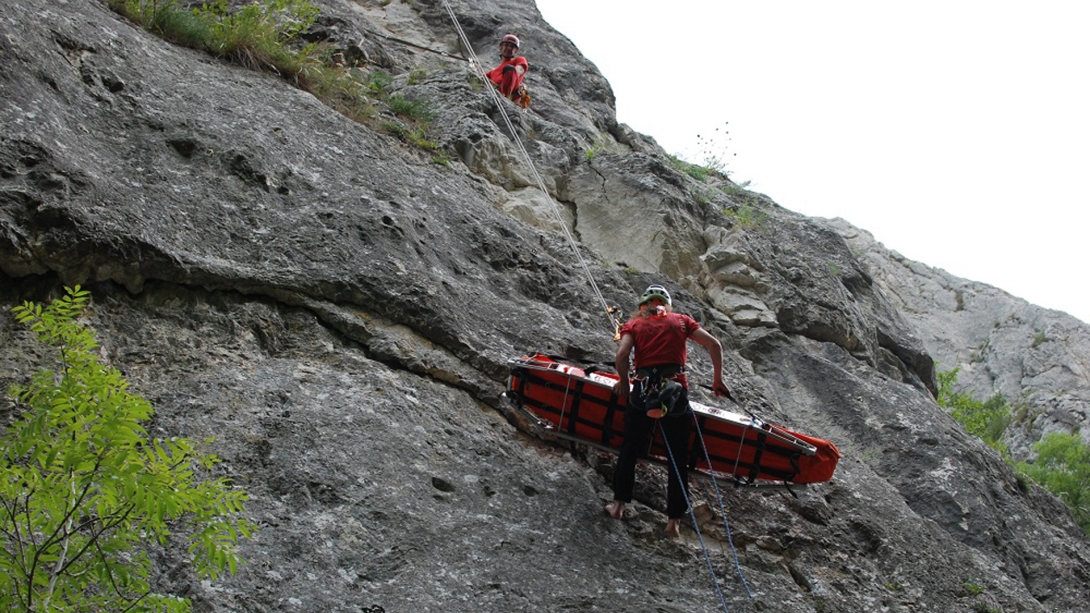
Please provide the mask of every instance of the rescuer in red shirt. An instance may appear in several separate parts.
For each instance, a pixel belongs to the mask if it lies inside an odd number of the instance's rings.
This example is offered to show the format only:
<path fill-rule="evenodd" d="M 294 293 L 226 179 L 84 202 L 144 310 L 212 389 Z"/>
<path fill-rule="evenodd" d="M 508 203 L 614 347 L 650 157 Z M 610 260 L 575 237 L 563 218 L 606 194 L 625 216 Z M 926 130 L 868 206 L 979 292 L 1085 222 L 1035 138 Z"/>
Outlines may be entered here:
<path fill-rule="evenodd" d="M 520 43 L 518 38 L 512 34 L 506 34 L 501 40 L 499 46 L 501 62 L 497 67 L 485 74 L 498 89 L 501 95 L 510 99 L 516 100 L 522 82 L 529 68 L 528 62 L 524 57 L 517 55 Z"/>
<path fill-rule="evenodd" d="M 721 343 L 688 315 L 673 313 L 670 295 L 663 286 L 653 285 L 645 290 L 638 303 L 639 310 L 621 329 L 615 365 L 620 378 L 613 390 L 627 405 L 624 420 L 624 438 L 613 476 L 614 501 L 604 508 L 613 519 L 621 519 L 627 502 L 632 500 L 636 462 L 647 447 L 647 438 L 657 423 L 661 428 L 675 465 L 669 468 L 666 535 L 675 537 L 680 535 L 680 520 L 688 509 L 684 488 L 687 480 L 688 441 L 692 417 L 688 401 L 688 383 L 685 373 L 687 354 L 687 340 L 691 339 L 708 350 L 713 364 L 713 393 L 729 397 L 729 390 L 722 378 L 723 353 Z M 633 350 L 636 379 L 630 395 L 629 362 Z"/>

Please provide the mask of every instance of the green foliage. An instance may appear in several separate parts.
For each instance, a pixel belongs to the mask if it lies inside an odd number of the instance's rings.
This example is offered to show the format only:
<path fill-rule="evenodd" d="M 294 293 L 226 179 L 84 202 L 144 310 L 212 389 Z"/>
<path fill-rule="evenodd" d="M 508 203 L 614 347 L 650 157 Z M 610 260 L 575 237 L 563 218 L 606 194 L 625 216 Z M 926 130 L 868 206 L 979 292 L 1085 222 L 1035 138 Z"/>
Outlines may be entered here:
<path fill-rule="evenodd" d="M 985 591 L 985 587 L 972 581 L 969 579 L 963 579 L 963 586 L 967 593 L 971 596 L 979 595 Z"/>
<path fill-rule="evenodd" d="M 600 155 L 613 154 L 617 154 L 623 151 L 623 147 L 616 142 L 608 134 L 598 133 L 595 137 L 593 142 L 586 147 L 583 157 L 586 162 L 591 163 Z"/>
<path fill-rule="evenodd" d="M 172 42 L 211 53 L 252 69 L 272 71 L 314 95 L 325 104 L 354 121 L 369 124 L 379 113 L 371 98 L 386 103 L 392 113 L 412 119 L 414 125 L 405 129 L 406 141 L 427 151 L 435 151 L 439 144 L 426 136 L 433 114 L 425 103 L 388 94 L 393 78 L 381 71 L 374 71 L 360 78 L 357 70 L 344 68 L 343 54 L 333 53 L 328 46 L 302 43 L 301 37 L 317 19 L 320 9 L 306 0 L 260 0 L 239 6 L 227 0 L 210 0 L 193 9 L 183 0 L 106 0 L 116 11 Z M 421 82 L 428 74 L 422 69 L 415 69 L 407 76 L 410 84 Z"/>
<path fill-rule="evenodd" d="M 706 205 L 710 203 L 714 194 L 714 188 L 708 187 L 698 189 L 691 189 L 690 192 L 699 204 Z"/>
<path fill-rule="evenodd" d="M 406 121 L 405 125 L 399 121 L 385 121 L 380 124 L 381 129 L 423 150 L 437 154 L 441 148 L 438 142 L 432 139 L 430 135 L 430 126 L 435 113 L 425 100 L 410 100 L 398 94 L 387 97 L 385 101 L 392 112 Z M 445 156 L 433 155 L 433 161 L 439 164 L 445 165 L 449 163 L 449 158 Z"/>
<path fill-rule="evenodd" d="M 730 137 L 726 125 L 730 122 L 725 122 L 723 128 L 715 128 L 711 133 L 697 134 L 698 159 L 703 163 L 703 167 L 714 173 L 725 176 L 730 174 L 726 169 L 727 164 L 724 156 L 729 146 Z"/>
<path fill-rule="evenodd" d="M 710 177 L 714 176 L 715 170 L 711 168 L 690 163 L 676 156 L 668 155 L 667 158 L 671 167 L 690 176 L 692 178 L 702 183 L 706 182 Z"/>
<path fill-rule="evenodd" d="M 727 216 L 732 218 L 741 226 L 747 228 L 757 228 L 763 224 L 766 216 L 753 204 L 759 200 L 747 191 L 750 182 L 734 183 L 729 178 L 729 172 L 725 171 L 721 159 L 706 153 L 704 165 L 690 163 L 674 155 L 667 155 L 667 162 L 674 169 L 687 175 L 702 185 L 690 188 L 690 193 L 699 204 L 706 205 L 712 202 L 716 189 L 742 204 L 729 207 L 721 207 L 720 210 Z M 596 151 L 588 150 L 585 157 L 589 161 L 593 160 Z"/>
<path fill-rule="evenodd" d="M 397 115 L 411 119 L 422 124 L 428 124 L 433 119 L 435 114 L 426 101 L 420 100 L 409 100 L 400 95 L 394 95 L 389 97 L 386 101 L 391 111 Z"/>
<path fill-rule="evenodd" d="M 368 89 L 351 72 L 344 70 L 319 69 L 308 67 L 299 72 L 298 79 L 303 88 L 309 91 L 324 103 L 354 121 L 364 122 L 375 117 L 379 113 L 368 97 Z"/>
<path fill-rule="evenodd" d="M 297 74 L 305 60 L 301 53 L 291 51 L 285 45 L 307 30 L 318 16 L 318 8 L 304 0 L 265 0 L 246 4 L 232 11 L 228 0 L 212 0 L 192 13 L 207 23 L 212 34 L 205 46 L 211 52 L 235 58 L 240 64 L 258 67 L 267 63 L 279 70 Z"/>
<path fill-rule="evenodd" d="M 180 44 L 230 58 L 243 65 L 253 68 L 267 68 L 287 76 L 296 76 L 312 62 L 314 46 L 308 45 L 293 50 L 288 45 L 293 43 L 313 24 L 319 12 L 317 7 L 304 0 L 264 0 L 244 5 L 233 11 L 228 0 L 213 0 L 193 9 L 178 0 L 107 0 L 115 10 L 167 39 Z"/>
<path fill-rule="evenodd" d="M 740 197 L 749 196 L 748 188 L 751 182 L 747 180 L 740 183 L 727 182 L 721 183 L 716 187 L 729 196 Z"/>
<path fill-rule="evenodd" d="M 975 400 L 971 395 L 955 389 L 959 368 L 948 371 L 938 371 L 937 376 L 939 385 L 938 404 L 950 410 L 951 416 L 965 427 L 966 431 L 981 438 L 991 447 L 1007 458 L 1007 447 L 1000 439 L 1012 420 L 1012 409 L 1003 395 L 998 392 L 986 401 Z"/>
<path fill-rule="evenodd" d="M 187 538 L 193 569 L 199 576 L 215 579 L 225 571 L 235 572 L 240 560 L 234 548 L 239 537 L 249 537 L 253 525 L 241 518 L 246 492 L 231 489 L 226 479 L 198 481 L 197 474 L 211 469 L 219 460 L 185 438 L 150 439 L 143 425 L 154 413 L 144 398 L 129 392 L 127 383 L 116 369 L 98 363 L 95 335 L 76 321 L 88 305 L 89 294 L 77 286 L 46 307 L 29 302 L 14 308 L 15 317 L 56 353 L 50 367 L 30 376 L 29 383 L 11 388 L 17 417 L 0 439 L 0 610 L 19 612 L 42 611 L 189 611 L 188 600 L 150 592 L 151 549 L 164 546 L 175 532 Z"/>
<path fill-rule="evenodd" d="M 407 142 L 427 151 L 438 153 L 440 149 L 440 145 L 436 141 L 429 140 L 425 127 L 410 127 L 397 121 L 385 121 L 380 124 L 380 129 Z M 436 163 L 443 163 L 436 159 Z"/>
<path fill-rule="evenodd" d="M 363 83 L 367 90 L 373 94 L 379 96 L 387 96 L 389 87 L 393 82 L 393 78 L 382 70 L 373 70 L 364 78 Z"/>
<path fill-rule="evenodd" d="M 741 205 L 733 208 L 724 207 L 722 211 L 726 216 L 730 218 L 742 228 L 751 229 L 755 229 L 759 228 L 765 223 L 766 217 L 765 213 L 759 209 L 747 203 Z"/>
<path fill-rule="evenodd" d="M 1045 435 L 1034 447 L 1038 455 L 1037 460 L 1033 463 L 1019 463 L 1018 468 L 1066 503 L 1072 511 L 1078 524 L 1090 534 L 1090 448 L 1079 435 L 1056 432 Z"/>
<path fill-rule="evenodd" d="M 1054 432 L 1044 436 L 1034 447 L 1039 457 L 1034 463 L 1020 462 L 1017 466 L 1020 472 L 1034 480 L 1066 503 L 1073 513 L 1077 523 L 1090 535 L 1090 448 L 1079 435 Z M 997 393 L 986 401 L 979 401 L 962 392 L 955 391 L 958 369 L 938 372 L 939 392 L 938 401 L 940 405 L 951 410 L 951 415 L 971 433 L 980 437 L 1010 462 L 1009 452 L 1000 439 L 1013 418 L 1014 413 L 1004 397 Z M 1024 414 L 1026 410 L 1023 406 L 1019 411 Z"/>

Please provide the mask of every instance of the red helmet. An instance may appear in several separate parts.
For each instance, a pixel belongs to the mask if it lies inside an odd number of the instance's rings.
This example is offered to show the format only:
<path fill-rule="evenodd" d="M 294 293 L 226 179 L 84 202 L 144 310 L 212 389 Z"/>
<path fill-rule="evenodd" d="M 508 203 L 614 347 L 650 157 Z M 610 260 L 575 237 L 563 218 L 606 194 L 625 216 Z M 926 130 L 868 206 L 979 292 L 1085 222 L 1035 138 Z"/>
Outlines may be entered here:
<path fill-rule="evenodd" d="M 511 34 L 507 34 L 502 37 L 500 43 L 510 43 L 514 45 L 516 49 L 519 48 L 520 44 L 519 39 L 515 35 Z"/>

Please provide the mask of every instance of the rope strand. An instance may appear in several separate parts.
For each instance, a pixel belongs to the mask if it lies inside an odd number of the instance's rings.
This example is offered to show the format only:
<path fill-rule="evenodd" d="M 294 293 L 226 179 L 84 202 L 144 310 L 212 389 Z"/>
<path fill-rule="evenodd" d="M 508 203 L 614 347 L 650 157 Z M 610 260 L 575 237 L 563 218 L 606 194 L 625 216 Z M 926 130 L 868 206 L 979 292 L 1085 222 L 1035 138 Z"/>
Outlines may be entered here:
<path fill-rule="evenodd" d="M 523 159 L 530 169 L 538 188 L 548 199 L 552 205 L 552 211 L 558 224 L 584 272 L 593 292 L 599 301 L 609 320 L 610 329 L 615 329 L 618 323 L 614 318 L 613 311 L 608 304 L 594 279 L 588 264 L 582 255 L 561 214 L 559 205 L 549 193 L 542 178 L 514 127 L 501 98 L 494 87 L 488 87 L 489 94 L 502 116 L 503 120 Z M 492 83 L 486 75 L 484 69 L 450 5 L 447 0 L 443 0 L 443 5 L 457 30 L 459 38 L 469 57 L 471 65 L 478 77 L 487 84 Z"/>
<path fill-rule="evenodd" d="M 713 585 L 722 606 L 724 613 L 729 613 L 725 599 L 713 566 L 694 511 L 691 501 L 684 483 L 681 478 L 681 474 L 669 444 L 665 430 L 662 426 L 660 420 L 657 425 L 666 449 L 671 468 L 680 483 L 682 494 L 688 507 L 689 513 L 703 553 Z"/>
<path fill-rule="evenodd" d="M 693 416 L 694 424 L 696 428 L 697 439 L 701 445 L 709 470 L 709 477 L 714 489 L 718 505 L 723 519 L 726 536 L 732 553 L 733 559 L 737 574 L 742 583 L 747 596 L 751 598 L 753 597 L 740 565 L 738 553 L 734 544 L 732 535 L 724 505 L 723 497 L 713 470 L 711 468 L 712 464 L 710 458 L 699 422 L 694 411 Z"/>
<path fill-rule="evenodd" d="M 497 91 L 493 87 L 488 87 L 489 94 L 502 116 L 505 125 L 523 159 L 530 169 L 538 188 L 550 201 L 557 222 L 586 276 L 588 283 L 602 307 L 615 334 L 619 324 L 614 311 L 607 303 L 561 214 L 558 203 L 552 197 L 545 186 L 544 182 L 517 132 Z M 694 528 L 698 537 L 713 584 L 724 613 L 729 613 L 726 601 L 713 567 L 707 547 L 700 530 L 685 484 L 681 483 L 682 493 L 685 499 Z M 443 5 L 456 29 L 460 40 L 468 55 L 471 66 L 479 78 L 486 83 L 490 82 L 475 52 L 448 1 L 443 0 Z M 658 425 L 665 445 L 671 466 L 679 482 L 681 482 L 681 475 L 660 422 Z M 748 596 L 752 597 L 739 566 L 737 552 L 734 552 L 734 561 Z M 721 496 L 716 485 L 720 508 L 726 523 L 726 516 Z M 698 427 L 698 433 L 706 456 L 708 454 Z M 728 541 L 730 539 L 729 526 L 727 526 Z M 732 552 L 735 545 L 730 541 Z"/>

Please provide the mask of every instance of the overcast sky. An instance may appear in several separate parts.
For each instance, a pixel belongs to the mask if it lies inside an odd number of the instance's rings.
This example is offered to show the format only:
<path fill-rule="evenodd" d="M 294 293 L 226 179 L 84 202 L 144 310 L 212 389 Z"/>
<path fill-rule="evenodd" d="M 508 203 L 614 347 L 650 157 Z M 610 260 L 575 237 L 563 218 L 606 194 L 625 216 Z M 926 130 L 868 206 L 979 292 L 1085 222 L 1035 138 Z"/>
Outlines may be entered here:
<path fill-rule="evenodd" d="M 840 217 L 870 232 L 890 250 L 964 278 L 988 283 L 1038 305 L 1065 311 L 1090 323 L 1090 40 L 1090 1 L 1076 0 L 916 0 L 909 2 L 846 0 L 676 0 L 666 3 L 637 3 L 630 0 L 536 0 L 545 19 L 574 42 L 608 79 L 616 95 L 618 120 L 656 139 L 666 150 L 698 163 L 706 150 L 697 139 L 717 145 L 735 182 L 751 181 L 750 189 L 766 194 L 786 208 L 811 216 Z M 533 41 L 524 41 L 523 50 L 532 59 Z"/>

